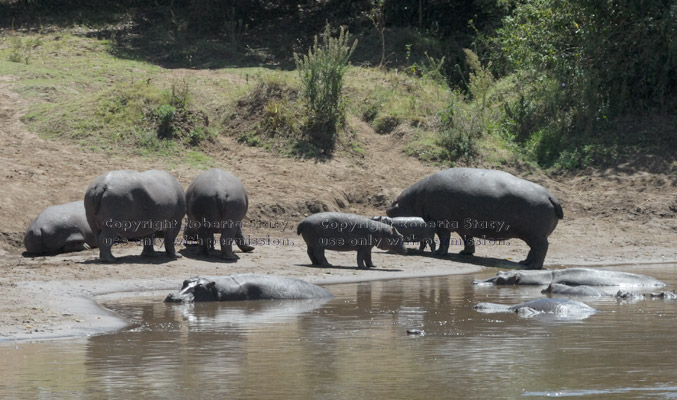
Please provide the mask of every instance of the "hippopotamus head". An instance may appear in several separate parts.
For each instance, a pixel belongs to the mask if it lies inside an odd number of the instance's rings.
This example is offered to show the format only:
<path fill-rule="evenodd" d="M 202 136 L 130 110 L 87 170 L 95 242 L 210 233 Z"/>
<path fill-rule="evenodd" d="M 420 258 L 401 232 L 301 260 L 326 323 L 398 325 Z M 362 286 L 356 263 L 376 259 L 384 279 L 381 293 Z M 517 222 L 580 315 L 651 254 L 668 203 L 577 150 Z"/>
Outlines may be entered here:
<path fill-rule="evenodd" d="M 409 216 L 414 211 L 409 208 L 404 201 L 401 202 L 403 196 L 399 196 L 391 205 L 386 211 L 386 215 L 391 218 L 399 217 L 404 216 Z"/>
<path fill-rule="evenodd" d="M 392 219 L 388 217 L 382 216 L 373 216 L 375 217 L 371 217 L 370 219 L 375 221 L 384 223 L 390 225 L 392 225 Z"/>
<path fill-rule="evenodd" d="M 165 298 L 165 302 L 183 302 L 206 301 L 218 301 L 218 293 L 216 289 L 216 282 L 200 277 L 196 277 L 185 280 L 179 292 L 175 294 L 170 294 Z"/>
<path fill-rule="evenodd" d="M 380 246 L 377 246 L 383 250 L 393 251 L 398 254 L 403 255 L 407 255 L 407 250 L 404 244 L 404 239 L 403 235 L 399 233 L 396 229 L 391 227 L 390 234 L 389 236 L 390 240 L 382 241 Z"/>

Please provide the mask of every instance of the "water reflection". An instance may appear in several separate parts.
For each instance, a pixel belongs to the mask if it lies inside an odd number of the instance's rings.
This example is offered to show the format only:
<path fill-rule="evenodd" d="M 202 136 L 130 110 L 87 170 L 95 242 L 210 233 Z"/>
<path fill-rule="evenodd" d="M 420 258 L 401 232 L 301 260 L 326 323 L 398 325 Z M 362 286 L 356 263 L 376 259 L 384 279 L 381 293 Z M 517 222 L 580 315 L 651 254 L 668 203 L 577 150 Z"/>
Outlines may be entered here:
<path fill-rule="evenodd" d="M 616 398 L 673 398 L 677 396 L 677 367 L 670 358 L 677 343 L 674 333 L 677 317 L 677 301 L 650 300 L 626 304 L 610 297 L 584 301 L 601 311 L 584 321 L 530 320 L 511 314 L 481 314 L 471 309 L 478 302 L 513 304 L 541 297 L 540 288 L 516 287 L 475 287 L 470 282 L 479 276 L 453 276 L 449 277 L 330 286 L 336 297 L 326 302 L 244 302 L 240 303 L 164 304 L 160 298 L 119 302 L 109 307 L 137 322 L 132 329 L 83 341 L 26 345 L 20 350 L 0 347 L 1 356 L 14 355 L 10 360 L 17 368 L 6 369 L 0 393 L 45 397 L 66 392 L 75 394 L 70 398 L 114 397 L 191 397 L 352 399 L 369 398 L 497 398 L 566 396 L 596 398 L 612 395 Z M 662 266 L 640 271 L 677 286 L 677 266 Z M 424 329 L 425 336 L 407 335 L 407 329 Z"/>

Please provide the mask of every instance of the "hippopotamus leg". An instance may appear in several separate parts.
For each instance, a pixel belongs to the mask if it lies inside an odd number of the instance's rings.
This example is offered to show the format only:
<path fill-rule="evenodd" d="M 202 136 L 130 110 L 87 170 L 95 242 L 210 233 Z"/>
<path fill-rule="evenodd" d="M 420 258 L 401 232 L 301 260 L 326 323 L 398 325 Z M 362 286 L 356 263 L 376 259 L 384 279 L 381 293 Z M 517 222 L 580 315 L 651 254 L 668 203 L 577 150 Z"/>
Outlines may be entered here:
<path fill-rule="evenodd" d="M 469 236 L 464 235 L 460 235 L 464 242 L 464 249 L 458 254 L 465 255 L 473 255 L 475 251 L 474 238 Z"/>
<path fill-rule="evenodd" d="M 240 258 L 234 254 L 232 249 L 233 239 L 236 233 L 236 227 L 225 227 L 221 232 L 220 244 L 221 246 L 221 257 L 226 260 L 237 260 Z"/>
<path fill-rule="evenodd" d="M 440 239 L 440 245 L 439 249 L 433 254 L 444 256 L 448 254 L 448 250 L 450 243 L 451 232 L 447 230 L 443 229 L 439 229 L 438 228 L 437 233 Z"/>
<path fill-rule="evenodd" d="M 436 246 L 434 238 L 430 239 L 431 238 L 425 238 L 420 241 L 419 250 L 419 252 L 423 253 L 427 245 L 428 246 L 429 245 L 431 249 L 431 252 L 435 253 L 436 247 Z"/>
<path fill-rule="evenodd" d="M 235 241 L 237 245 L 242 252 L 250 252 L 252 251 L 256 248 L 245 243 L 245 239 L 242 232 L 241 226 L 238 225 L 237 230 L 235 234 Z"/>
<path fill-rule="evenodd" d="M 525 266 L 527 270 L 528 269 L 542 269 L 549 245 L 547 238 L 539 238 L 535 239 L 526 241 L 527 245 L 529 245 L 530 249 L 526 259 L 518 263 Z"/>
<path fill-rule="evenodd" d="M 116 262 L 117 260 L 112 254 L 111 249 L 113 244 L 118 236 L 117 232 L 109 228 L 104 227 L 98 234 L 98 243 L 100 251 L 100 259 L 105 262 L 112 263 Z"/>
<path fill-rule="evenodd" d="M 372 261 L 371 256 L 371 247 L 360 248 L 357 252 L 357 257 L 358 269 L 366 269 L 375 267 Z M 365 266 L 366 263 L 366 268 Z"/>
<path fill-rule="evenodd" d="M 167 256 L 174 259 L 182 258 L 182 256 L 176 252 L 175 243 L 176 245 L 176 239 L 178 236 L 181 226 L 179 225 L 167 229 L 163 231 L 164 235 L 164 245 Z"/>
<path fill-rule="evenodd" d="M 154 239 L 154 235 L 149 236 L 142 239 L 143 245 L 143 249 L 141 255 L 145 257 L 153 257 L 157 255 L 157 253 L 154 249 L 153 245 Z"/>
<path fill-rule="evenodd" d="M 425 240 L 421 240 L 420 242 L 419 240 L 419 245 L 418 252 L 423 253 L 426 247 L 427 243 L 427 241 Z"/>
<path fill-rule="evenodd" d="M 332 266 L 328 261 L 325 256 L 324 252 L 324 248 L 317 246 L 318 247 L 312 246 L 314 247 L 308 246 L 307 254 L 311 260 L 312 265 L 316 265 L 326 267 L 330 267 Z"/>

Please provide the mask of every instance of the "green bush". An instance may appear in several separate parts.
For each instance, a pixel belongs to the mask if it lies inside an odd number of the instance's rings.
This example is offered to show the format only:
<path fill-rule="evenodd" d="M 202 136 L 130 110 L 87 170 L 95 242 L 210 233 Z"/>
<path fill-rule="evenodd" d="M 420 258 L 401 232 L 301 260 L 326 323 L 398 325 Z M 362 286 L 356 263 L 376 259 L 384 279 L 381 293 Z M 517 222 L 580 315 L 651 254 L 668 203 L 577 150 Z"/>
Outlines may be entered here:
<path fill-rule="evenodd" d="M 628 115 L 637 117 L 674 113 L 677 107 L 677 5 L 672 1 L 649 2 L 638 0 L 618 2 L 595 2 L 587 0 L 520 0 L 489 43 L 495 72 L 506 75 L 512 74 L 516 77 L 515 96 L 505 107 L 504 128 L 510 131 L 515 139 L 540 165 L 570 168 L 589 163 L 593 152 L 604 149 L 600 137 L 613 143 L 613 121 Z"/>
<path fill-rule="evenodd" d="M 314 44 L 305 55 L 294 54 L 295 63 L 303 85 L 303 96 L 306 102 L 308 123 L 307 130 L 312 139 L 319 147 L 329 149 L 333 144 L 338 126 L 344 122 L 344 105 L 341 97 L 344 76 L 350 57 L 357 45 L 357 39 L 349 46 L 349 34 L 342 26 L 338 37 L 333 37 L 328 23 L 319 38 L 315 36 Z"/>

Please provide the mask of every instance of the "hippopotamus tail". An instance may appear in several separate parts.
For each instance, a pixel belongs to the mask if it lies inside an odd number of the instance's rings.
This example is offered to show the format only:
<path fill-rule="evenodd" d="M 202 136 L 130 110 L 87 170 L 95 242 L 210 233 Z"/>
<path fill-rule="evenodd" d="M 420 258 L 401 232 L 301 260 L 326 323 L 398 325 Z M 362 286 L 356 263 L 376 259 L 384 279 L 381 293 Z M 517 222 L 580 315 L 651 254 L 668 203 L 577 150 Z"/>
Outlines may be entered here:
<path fill-rule="evenodd" d="M 89 189 L 85 197 L 85 208 L 90 208 L 92 216 L 98 215 L 100 208 L 102 199 L 106 191 L 106 185 L 97 185 L 94 187 Z M 89 216 L 88 219 L 89 222 Z"/>
<path fill-rule="evenodd" d="M 559 219 L 563 219 L 563 211 L 561 205 L 558 200 L 558 199 L 551 195 L 548 196 L 548 197 L 555 210 L 555 213 L 558 218 Z"/>
<path fill-rule="evenodd" d="M 297 235 L 300 235 L 303 230 L 303 227 L 305 223 L 305 221 L 303 221 L 298 225 L 297 230 Z"/>

